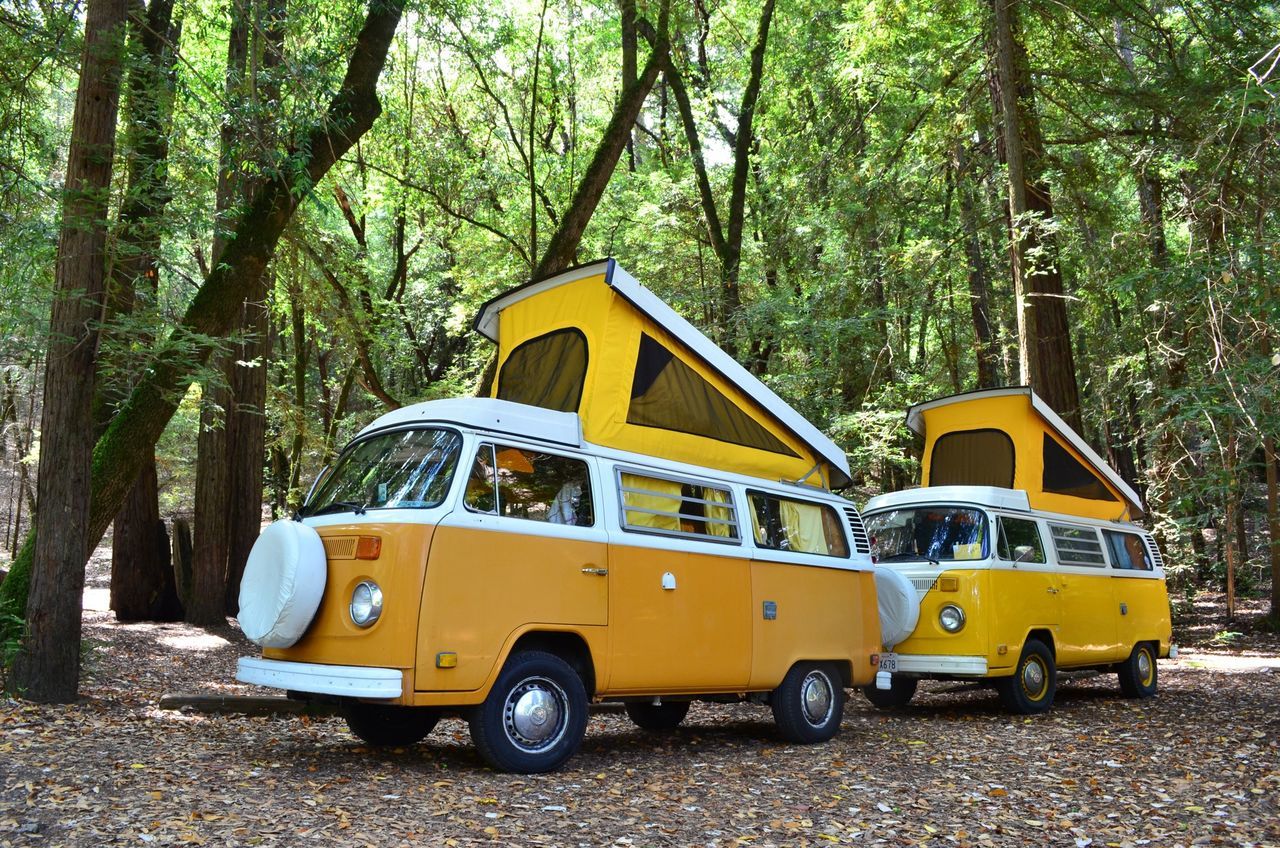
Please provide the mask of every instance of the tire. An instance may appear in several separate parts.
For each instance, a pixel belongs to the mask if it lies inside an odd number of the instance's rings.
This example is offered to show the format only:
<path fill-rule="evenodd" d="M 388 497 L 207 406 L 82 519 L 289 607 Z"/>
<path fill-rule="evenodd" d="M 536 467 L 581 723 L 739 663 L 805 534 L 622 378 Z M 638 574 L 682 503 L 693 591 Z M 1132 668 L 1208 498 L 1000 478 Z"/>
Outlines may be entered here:
<path fill-rule="evenodd" d="M 862 691 L 866 698 L 876 707 L 882 709 L 892 709 L 904 707 L 909 703 L 917 690 L 918 679 L 894 675 L 891 679 L 891 688 L 887 690 L 877 689 L 874 684 L 862 687 Z"/>
<path fill-rule="evenodd" d="M 1117 667 L 1120 688 L 1125 696 L 1131 698 L 1148 698 L 1156 695 L 1158 683 L 1158 672 L 1156 650 L 1151 643 L 1144 642 L 1136 644 L 1128 658 Z"/>
<path fill-rule="evenodd" d="M 647 731 L 667 731 L 674 730 L 683 722 L 690 708 L 690 701 L 665 701 L 657 705 L 647 702 L 630 702 L 625 705 L 627 715 L 636 726 Z"/>
<path fill-rule="evenodd" d="M 1025 644 L 1014 674 L 1010 677 L 997 679 L 996 686 L 1005 709 L 1018 714 L 1035 714 L 1047 711 L 1052 705 L 1056 689 L 1056 667 L 1052 652 L 1041 640 L 1029 639 Z"/>
<path fill-rule="evenodd" d="M 433 730 L 439 719 L 439 715 L 434 709 L 359 702 L 351 702 L 343 706 L 343 714 L 351 733 L 368 745 L 378 747 L 389 746 L 396 747 L 413 745 L 425 738 Z"/>
<path fill-rule="evenodd" d="M 771 695 L 771 706 L 779 732 L 786 742 L 812 744 L 829 740 L 838 732 L 843 715 L 844 691 L 839 674 L 832 664 L 803 662 L 793 666 L 777 689 Z"/>
<path fill-rule="evenodd" d="M 471 714 L 470 725 L 472 740 L 483 759 L 496 770 L 528 774 L 552 771 L 564 764 L 578 748 L 585 734 L 588 703 L 583 681 L 569 664 L 556 655 L 541 651 L 523 651 L 510 656 L 486 700 Z"/>

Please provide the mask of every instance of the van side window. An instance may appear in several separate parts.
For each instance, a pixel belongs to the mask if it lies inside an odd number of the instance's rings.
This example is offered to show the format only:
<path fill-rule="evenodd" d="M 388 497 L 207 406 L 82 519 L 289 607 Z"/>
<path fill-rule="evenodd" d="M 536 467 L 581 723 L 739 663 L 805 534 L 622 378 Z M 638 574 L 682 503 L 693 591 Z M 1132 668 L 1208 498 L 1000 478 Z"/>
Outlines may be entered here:
<path fill-rule="evenodd" d="M 1018 562 L 1035 563 L 1045 563 L 1045 553 L 1037 522 L 1005 516 L 999 516 L 998 521 L 999 531 L 997 552 L 1000 559 Z"/>
<path fill-rule="evenodd" d="M 1103 530 L 1103 535 L 1106 541 L 1112 565 L 1116 569 L 1152 571 L 1154 567 L 1146 547 L 1141 537 L 1136 534 L 1109 530 Z"/>
<path fill-rule="evenodd" d="M 620 471 L 618 477 L 623 511 L 622 524 L 625 530 L 738 540 L 739 536 L 735 505 L 729 490 L 697 483 L 660 478 Z"/>
<path fill-rule="evenodd" d="M 509 446 L 485 444 L 479 448 L 470 475 L 464 502 L 469 509 L 520 519 L 567 525 L 590 526 L 595 524 L 588 469 L 585 462 L 572 458 Z"/>
<path fill-rule="evenodd" d="M 1058 559 L 1061 564 L 1106 567 L 1106 562 L 1095 528 L 1050 524 L 1050 529 Z"/>
<path fill-rule="evenodd" d="M 834 509 L 827 505 L 802 501 L 749 490 L 748 495 L 751 507 L 755 544 L 764 548 L 848 558 L 849 551 L 842 525 Z"/>

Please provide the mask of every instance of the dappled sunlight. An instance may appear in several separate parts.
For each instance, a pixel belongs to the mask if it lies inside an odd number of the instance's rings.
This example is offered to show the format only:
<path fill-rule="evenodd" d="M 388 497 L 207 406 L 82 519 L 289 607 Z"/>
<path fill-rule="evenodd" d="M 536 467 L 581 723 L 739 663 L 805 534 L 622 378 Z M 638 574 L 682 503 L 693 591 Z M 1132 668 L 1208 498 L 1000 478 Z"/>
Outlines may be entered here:
<path fill-rule="evenodd" d="M 203 651 L 214 650 L 230 645 L 229 641 L 222 637 L 211 633 L 201 632 L 202 633 L 170 636 L 161 636 L 158 640 L 160 644 L 180 650 L 189 651 Z"/>
<path fill-rule="evenodd" d="M 1201 670 L 1233 674 L 1266 673 L 1280 674 L 1280 655 L 1252 651 L 1237 653 L 1213 652 L 1184 649 L 1176 660 L 1166 660 L 1161 663 L 1162 668 L 1171 668 L 1190 671 Z"/>

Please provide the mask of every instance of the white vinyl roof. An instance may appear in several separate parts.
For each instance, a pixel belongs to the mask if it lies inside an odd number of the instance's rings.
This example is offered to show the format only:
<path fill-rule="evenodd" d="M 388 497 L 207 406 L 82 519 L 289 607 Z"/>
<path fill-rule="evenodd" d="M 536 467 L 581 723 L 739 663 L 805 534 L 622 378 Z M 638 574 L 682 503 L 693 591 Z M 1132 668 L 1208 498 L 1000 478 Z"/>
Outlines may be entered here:
<path fill-rule="evenodd" d="M 845 487 L 852 481 L 850 467 L 843 450 L 695 327 L 618 265 L 614 259 L 610 258 L 572 269 L 542 280 L 535 281 L 500 295 L 484 304 L 474 324 L 476 330 L 496 343 L 499 336 L 499 324 L 502 310 L 515 303 L 557 287 L 589 277 L 603 274 L 606 283 L 635 308 L 668 332 L 727 380 L 755 400 L 771 415 L 832 467 L 844 474 L 843 478 L 829 481 L 833 488 Z"/>
<path fill-rule="evenodd" d="M 1057 435 L 1066 441 L 1080 453 L 1096 472 L 1100 474 L 1128 499 L 1141 512 L 1145 511 L 1142 499 L 1096 451 L 1028 386 L 1016 386 L 969 392 L 937 399 L 912 406 L 908 411 L 906 421 L 909 428 L 918 434 L 924 435 L 923 413 L 928 410 L 957 403 L 984 398 L 1011 396 L 1029 396 L 1033 408 Z"/>

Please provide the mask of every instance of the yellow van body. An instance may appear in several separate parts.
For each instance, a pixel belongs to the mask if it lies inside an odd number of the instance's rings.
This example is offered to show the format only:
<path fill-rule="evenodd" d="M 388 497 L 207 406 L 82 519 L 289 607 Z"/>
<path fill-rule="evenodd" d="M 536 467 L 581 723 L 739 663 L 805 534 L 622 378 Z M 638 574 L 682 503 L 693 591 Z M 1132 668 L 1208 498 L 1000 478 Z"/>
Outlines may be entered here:
<path fill-rule="evenodd" d="M 908 579 L 918 604 L 918 617 L 911 631 L 881 654 L 881 666 L 892 686 L 867 692 L 872 700 L 884 706 L 900 706 L 910 699 L 918 679 L 998 680 L 1008 707 L 1019 712 L 1037 712 L 1051 705 L 1057 669 L 1099 669 L 1119 672 L 1126 694 L 1146 696 L 1156 692 L 1155 659 L 1173 654 L 1170 610 L 1161 557 L 1152 537 L 1136 525 L 1031 509 L 1026 492 L 977 486 L 935 486 L 882 495 L 869 501 L 863 512 L 879 568 L 892 570 Z"/>

